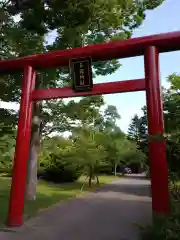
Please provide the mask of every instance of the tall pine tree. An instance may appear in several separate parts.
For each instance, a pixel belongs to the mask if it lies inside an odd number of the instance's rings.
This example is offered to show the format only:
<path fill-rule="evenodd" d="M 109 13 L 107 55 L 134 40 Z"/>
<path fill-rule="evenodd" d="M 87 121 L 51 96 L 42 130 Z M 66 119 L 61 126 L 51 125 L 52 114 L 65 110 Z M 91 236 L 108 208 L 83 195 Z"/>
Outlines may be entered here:
<path fill-rule="evenodd" d="M 134 116 L 131 121 L 131 123 L 128 129 L 128 137 L 130 140 L 134 140 L 137 144 L 139 148 L 140 149 L 144 152 L 147 153 L 147 122 L 146 111 L 146 107 L 142 107 L 143 115 L 144 116 L 140 117 L 136 114 Z"/>

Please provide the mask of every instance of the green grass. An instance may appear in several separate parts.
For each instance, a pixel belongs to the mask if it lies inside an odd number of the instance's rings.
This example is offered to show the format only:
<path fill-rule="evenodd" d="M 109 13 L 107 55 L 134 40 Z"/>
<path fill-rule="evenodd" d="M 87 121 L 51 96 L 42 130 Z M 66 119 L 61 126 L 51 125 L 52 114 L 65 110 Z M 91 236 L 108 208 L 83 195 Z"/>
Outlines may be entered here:
<path fill-rule="evenodd" d="M 86 179 L 82 177 L 77 181 L 72 183 L 58 184 L 54 184 L 43 181 L 39 181 L 37 188 L 37 199 L 34 201 L 26 201 L 25 206 L 25 210 L 24 214 L 25 218 L 26 219 L 33 216 L 33 215 L 37 214 L 38 211 L 43 210 L 52 205 L 58 203 L 62 201 L 65 201 L 80 195 L 82 194 L 86 194 L 87 192 L 92 191 L 96 189 L 98 185 L 93 184 L 91 188 L 88 187 L 88 182 L 84 180 Z M 11 178 L 1 176 L 0 179 L 0 225 L 2 226 L 5 222 L 7 217 L 9 197 L 10 188 L 11 182 Z M 117 177 L 111 176 L 101 176 L 99 177 L 100 181 L 100 184 L 106 184 L 112 181 L 117 179 Z M 81 191 L 81 188 L 84 183 L 83 191 Z"/>

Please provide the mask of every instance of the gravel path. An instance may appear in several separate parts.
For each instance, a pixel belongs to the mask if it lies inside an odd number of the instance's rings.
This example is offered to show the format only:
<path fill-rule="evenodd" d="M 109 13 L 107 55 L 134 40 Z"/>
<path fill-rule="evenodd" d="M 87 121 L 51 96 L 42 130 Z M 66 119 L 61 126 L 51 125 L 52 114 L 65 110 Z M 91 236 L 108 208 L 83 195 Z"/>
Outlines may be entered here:
<path fill-rule="evenodd" d="M 138 224 L 143 225 L 147 224 L 151 222 L 151 202 L 149 181 L 137 178 L 124 178 L 107 185 L 103 186 L 100 190 L 95 193 L 89 193 L 85 198 L 78 198 L 66 203 L 58 205 L 41 213 L 38 217 L 30 219 L 23 227 L 18 230 L 14 229 L 15 233 L 0 233 L 0 239 L 5 240 L 36 240 L 40 239 L 45 240 L 136 240 L 140 239 L 139 234 L 140 232 Z"/>

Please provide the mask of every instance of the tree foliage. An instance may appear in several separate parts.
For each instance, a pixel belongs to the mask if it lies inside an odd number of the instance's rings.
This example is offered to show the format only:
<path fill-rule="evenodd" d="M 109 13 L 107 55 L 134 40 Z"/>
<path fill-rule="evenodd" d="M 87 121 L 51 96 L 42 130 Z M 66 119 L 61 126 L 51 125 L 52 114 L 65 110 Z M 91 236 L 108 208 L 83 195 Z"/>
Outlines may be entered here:
<path fill-rule="evenodd" d="M 148 1 L 143 4 L 133 0 L 124 1 L 115 0 L 106 2 L 99 0 L 92 1 L 88 0 L 81 1 L 77 0 L 63 1 L 56 0 L 50 1 L 33 0 L 29 1 L 19 1 L 21 5 L 17 8 L 14 0 L 10 1 L 6 0 L 0 3 L 1 21 L 1 26 L 0 37 L 1 43 L 0 55 L 2 59 L 28 55 L 38 53 L 83 46 L 96 43 L 105 42 L 110 40 L 125 39 L 131 37 L 133 29 L 137 28 L 145 18 L 145 11 L 156 7 L 163 2 L 155 0 Z M 3 86 L 1 99 L 5 101 L 15 101 L 19 99 L 21 79 L 21 74 L 16 74 L 3 77 Z M 44 87 L 57 87 L 70 81 L 68 69 L 62 69 L 46 70 L 41 72 Z M 111 74 L 119 68 L 119 62 L 114 60 L 106 62 L 100 62 L 94 63 L 93 67 L 95 75 L 102 75 Z M 49 34 L 55 35 L 51 41 L 47 41 Z"/>
<path fill-rule="evenodd" d="M 180 140 L 180 122 L 179 118 L 180 114 L 180 83 L 179 85 L 180 76 L 177 74 L 171 74 L 167 79 L 170 85 L 168 89 L 163 88 L 163 98 L 164 112 L 165 128 L 167 144 L 167 157 L 169 168 L 169 170 L 179 175 L 180 175 L 180 166 L 179 164 L 180 160 L 179 155 L 180 157 L 180 150 L 179 146 Z M 131 124 L 129 128 L 129 138 L 135 141 L 138 145 L 141 150 L 145 153 L 147 153 L 147 145 L 148 141 L 147 134 L 147 116 L 146 107 L 143 107 L 142 110 L 143 114 L 141 117 L 135 116 L 134 117 Z"/>
<path fill-rule="evenodd" d="M 128 139 L 135 141 L 138 147 L 138 149 L 142 150 L 146 155 L 147 153 L 148 138 L 147 127 L 147 115 L 146 108 L 145 105 L 142 109 L 143 114 L 140 118 L 136 113 L 134 116 L 131 121 L 131 124 L 129 125 L 128 132 Z"/>
<path fill-rule="evenodd" d="M 143 4 L 138 1 L 133 0 L 123 1 L 115 0 L 106 2 L 99 0 L 92 1 L 88 0 L 81 1 L 77 0 L 59 1 L 23 0 L 17 5 L 17 1 L 11 0 L 5 0 L 0 2 L 0 59 L 6 59 L 27 56 L 27 55 L 84 46 L 103 42 L 120 40 L 130 38 L 134 29 L 138 27 L 145 18 L 145 11 L 152 9 L 160 5 L 163 1 L 159 0 L 143 1 Z M 55 143 L 55 139 L 62 143 L 62 139 L 52 137 L 52 135 L 60 135 L 67 131 L 71 134 L 71 138 L 65 140 L 66 146 L 53 149 L 55 154 L 48 155 L 48 151 L 53 153 L 50 149 L 46 151 L 43 146 L 43 152 L 40 162 L 44 162 L 46 169 L 50 169 L 51 163 L 55 166 L 60 166 L 60 159 L 66 156 L 70 165 L 72 153 L 77 156 L 76 160 L 86 157 L 85 152 L 87 148 L 89 152 L 89 163 L 92 155 L 92 164 L 99 166 L 99 162 L 105 165 L 119 164 L 120 159 L 124 158 L 123 153 L 123 141 L 130 143 L 117 125 L 116 120 L 120 118 L 116 108 L 113 106 L 109 106 L 103 111 L 104 100 L 102 96 L 94 96 L 92 97 L 82 98 L 78 101 L 71 100 L 67 102 L 62 100 L 43 102 L 43 107 L 41 112 L 43 141 L 48 142 L 52 148 Z M 19 102 L 22 79 L 22 72 L 18 73 L 9 73 L 0 76 L 0 100 L 7 102 Z M 61 87 L 66 86 L 71 84 L 68 68 L 63 68 L 39 70 L 41 77 L 41 88 Z M 0 124 L 0 133 L 2 137 L 1 141 L 3 144 L 15 138 L 15 134 L 17 127 L 18 112 L 10 111 L 1 109 L 3 117 Z M 112 74 L 121 66 L 117 60 L 97 62 L 93 63 L 93 76 Z M 9 148 L 9 152 L 14 149 L 14 142 Z M 50 40 L 50 34 L 54 36 Z M 87 128 L 87 133 L 83 131 Z M 4 141 L 4 133 L 6 141 Z M 111 152 L 112 156 L 108 153 Z"/>

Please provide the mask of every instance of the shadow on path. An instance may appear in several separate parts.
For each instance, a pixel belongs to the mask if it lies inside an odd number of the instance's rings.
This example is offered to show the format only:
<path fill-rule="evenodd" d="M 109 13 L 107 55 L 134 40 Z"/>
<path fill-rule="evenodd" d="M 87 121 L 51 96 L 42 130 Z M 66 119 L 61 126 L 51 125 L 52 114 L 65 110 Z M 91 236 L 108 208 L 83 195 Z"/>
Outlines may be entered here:
<path fill-rule="evenodd" d="M 115 192 L 128 194 L 132 195 L 143 196 L 151 197 L 151 187 L 149 183 L 147 184 L 148 183 L 141 184 L 136 181 L 135 184 L 128 178 L 128 181 L 131 181 L 129 182 L 125 182 L 125 184 L 123 180 L 121 184 L 119 184 L 113 183 L 107 186 L 107 185 L 102 187 L 102 188 L 98 190 L 101 192 Z"/>
<path fill-rule="evenodd" d="M 148 197 L 149 183 L 147 180 L 131 179 L 126 179 L 124 178 L 102 187 L 100 190 L 94 193 L 90 193 L 85 197 L 75 199 L 67 203 L 64 203 L 42 212 L 39 216 L 26 222 L 26 225 L 19 229 L 15 234 L 11 233 L 7 233 L 6 237 L 0 235 L 0 239 L 5 240 L 35 240 L 39 239 L 48 240 L 94 240 L 140 240 L 140 230 L 137 226 L 137 224 L 143 225 L 151 222 L 152 215 L 151 210 L 151 198 Z"/>
<path fill-rule="evenodd" d="M 138 180 L 136 179 L 143 180 L 148 180 L 145 174 L 127 174 L 123 176 L 123 178 L 128 179 L 135 179 Z"/>

